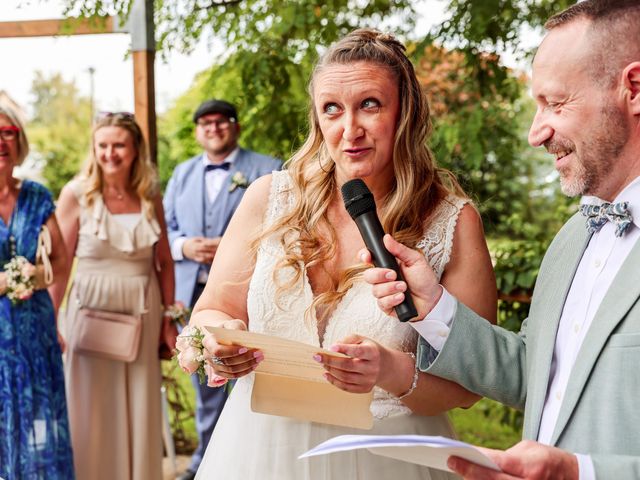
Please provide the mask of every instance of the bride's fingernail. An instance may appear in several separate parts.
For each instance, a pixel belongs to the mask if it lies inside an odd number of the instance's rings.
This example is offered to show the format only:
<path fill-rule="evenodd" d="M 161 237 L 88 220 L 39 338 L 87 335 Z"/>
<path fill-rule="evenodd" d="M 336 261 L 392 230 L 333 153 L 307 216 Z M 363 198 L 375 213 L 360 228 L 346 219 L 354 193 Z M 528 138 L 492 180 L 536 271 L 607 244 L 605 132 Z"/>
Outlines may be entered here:
<path fill-rule="evenodd" d="M 259 362 L 263 361 L 264 359 L 264 354 L 261 352 L 257 352 L 259 351 L 255 352 L 254 351 L 253 357 Z"/>
<path fill-rule="evenodd" d="M 320 363 L 322 362 L 322 358 L 321 355 L 317 354 L 315 354 L 314 356 L 313 354 L 313 358 L 316 362 Z"/>
<path fill-rule="evenodd" d="M 243 347 L 238 350 L 238 354 L 243 354 L 247 352 L 248 350 L 247 348 Z"/>
<path fill-rule="evenodd" d="M 390 280 L 394 280 L 395 278 L 395 272 L 391 271 L 390 271 L 385 274 L 385 278 Z"/>
<path fill-rule="evenodd" d="M 400 293 L 394 296 L 394 300 L 403 300 L 404 298 L 404 294 Z"/>

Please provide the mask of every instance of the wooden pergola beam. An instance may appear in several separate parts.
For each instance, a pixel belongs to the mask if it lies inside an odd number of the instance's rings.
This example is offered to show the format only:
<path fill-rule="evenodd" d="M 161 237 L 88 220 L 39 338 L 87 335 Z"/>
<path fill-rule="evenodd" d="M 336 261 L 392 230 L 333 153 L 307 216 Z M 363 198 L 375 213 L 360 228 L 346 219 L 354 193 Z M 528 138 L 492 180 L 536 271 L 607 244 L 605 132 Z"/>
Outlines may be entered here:
<path fill-rule="evenodd" d="M 66 35 L 101 34 L 104 33 L 114 33 L 119 31 L 115 29 L 117 22 L 110 16 L 87 19 L 60 19 L 42 20 L 22 21 L 0 22 L 0 38 L 31 37 L 36 37 Z M 124 33 L 121 29 L 119 32 Z"/>

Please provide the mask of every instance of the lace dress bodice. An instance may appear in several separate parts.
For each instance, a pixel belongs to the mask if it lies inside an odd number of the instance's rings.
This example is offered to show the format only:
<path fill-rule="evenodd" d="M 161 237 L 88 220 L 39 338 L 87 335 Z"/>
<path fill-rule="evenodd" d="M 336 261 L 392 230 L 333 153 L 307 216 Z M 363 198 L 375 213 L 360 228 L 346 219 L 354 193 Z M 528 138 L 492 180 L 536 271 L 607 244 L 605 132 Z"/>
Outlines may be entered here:
<path fill-rule="evenodd" d="M 284 255 L 283 248 L 275 235 L 262 241 L 258 251 L 255 268 L 249 288 L 248 301 L 249 329 L 256 332 L 287 338 L 320 347 L 315 315 L 305 313 L 313 300 L 313 293 L 306 274 L 299 285 L 279 295 L 276 302 L 277 283 L 273 281 L 275 265 Z M 336 307 L 327 323 L 323 344 L 329 346 L 351 334 L 366 336 L 388 347 L 407 352 L 416 351 L 417 333 L 411 326 L 385 314 L 378 307 L 370 286 L 360 279 L 347 292 Z M 467 200 L 450 196 L 437 207 L 423 238 L 418 245 L 428 259 L 436 274 L 440 278 L 450 257 L 453 241 L 453 235 L 459 212 Z M 289 211 L 293 204 L 288 171 L 273 172 L 271 191 L 265 221 L 268 226 Z M 376 387 L 371 409 L 375 418 L 382 418 L 394 413 L 410 413 L 409 409 L 391 395 Z M 294 275 L 293 269 L 279 269 L 276 278 L 278 283 L 284 283 Z"/>

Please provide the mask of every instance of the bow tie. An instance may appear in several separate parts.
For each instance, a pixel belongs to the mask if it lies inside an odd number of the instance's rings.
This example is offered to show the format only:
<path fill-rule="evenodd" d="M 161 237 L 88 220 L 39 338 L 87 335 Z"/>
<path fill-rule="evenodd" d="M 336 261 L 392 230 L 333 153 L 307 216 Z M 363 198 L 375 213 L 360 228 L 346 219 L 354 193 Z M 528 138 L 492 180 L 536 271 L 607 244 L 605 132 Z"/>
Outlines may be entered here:
<path fill-rule="evenodd" d="M 225 162 L 221 164 L 207 164 L 205 167 L 205 172 L 207 172 L 218 169 L 227 170 L 229 170 L 231 163 L 229 162 Z"/>
<path fill-rule="evenodd" d="M 615 236 L 620 237 L 625 233 L 632 223 L 632 217 L 628 210 L 628 202 L 621 202 L 613 204 L 604 202 L 600 205 L 589 205 L 587 204 L 581 205 L 580 210 L 583 215 L 587 217 L 586 224 L 588 233 L 598 232 L 607 221 L 613 222 L 616 226 Z"/>

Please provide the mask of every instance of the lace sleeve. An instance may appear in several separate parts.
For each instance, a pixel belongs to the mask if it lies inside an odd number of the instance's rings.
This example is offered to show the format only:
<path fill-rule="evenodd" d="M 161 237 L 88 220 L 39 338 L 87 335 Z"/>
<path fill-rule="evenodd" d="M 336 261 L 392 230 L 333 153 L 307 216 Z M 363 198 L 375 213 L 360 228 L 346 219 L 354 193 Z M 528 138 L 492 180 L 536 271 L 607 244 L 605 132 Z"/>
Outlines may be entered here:
<path fill-rule="evenodd" d="M 440 280 L 448 261 L 449 263 L 452 248 L 455 229 L 460 212 L 465 204 L 470 200 L 452 195 L 448 195 L 438 206 L 425 230 L 425 234 L 422 240 L 418 243 L 417 248 L 421 249 Z"/>

